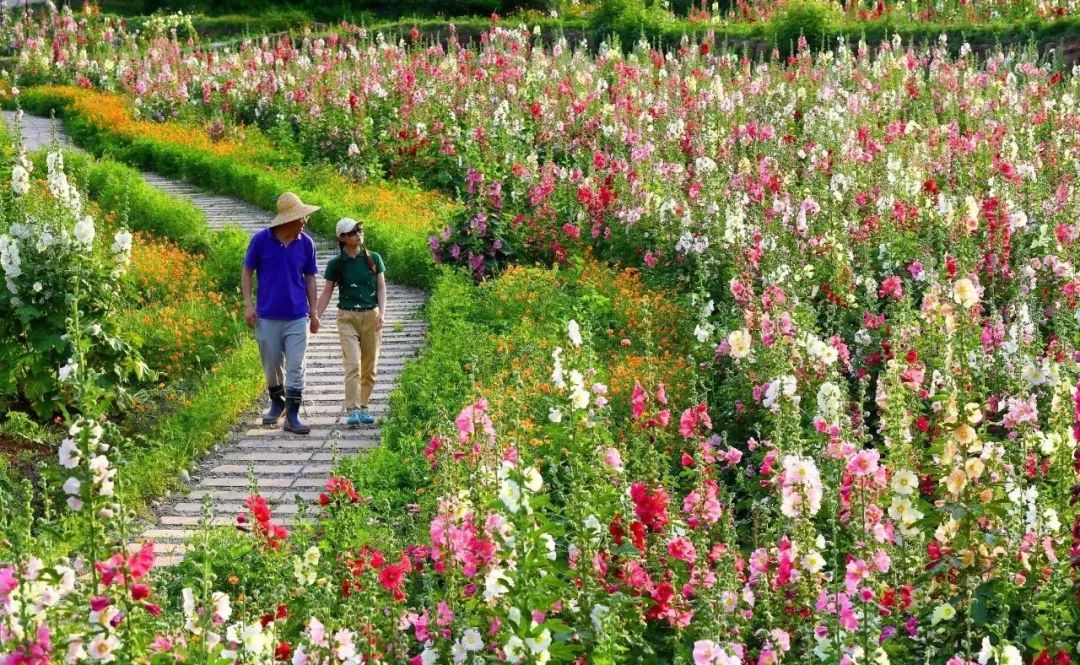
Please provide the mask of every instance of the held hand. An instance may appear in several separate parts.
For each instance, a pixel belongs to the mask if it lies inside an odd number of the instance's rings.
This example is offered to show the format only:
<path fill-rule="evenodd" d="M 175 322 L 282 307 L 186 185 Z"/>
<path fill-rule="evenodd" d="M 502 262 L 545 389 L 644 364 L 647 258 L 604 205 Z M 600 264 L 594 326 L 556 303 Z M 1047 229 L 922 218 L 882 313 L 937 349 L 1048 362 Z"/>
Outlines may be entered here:
<path fill-rule="evenodd" d="M 314 334 L 318 333 L 321 326 L 321 320 L 317 317 L 313 317 L 310 321 L 310 333 Z"/>
<path fill-rule="evenodd" d="M 255 308 L 252 306 L 247 306 L 245 312 L 245 319 L 249 327 L 254 328 L 256 324 L 257 320 L 257 316 Z"/>

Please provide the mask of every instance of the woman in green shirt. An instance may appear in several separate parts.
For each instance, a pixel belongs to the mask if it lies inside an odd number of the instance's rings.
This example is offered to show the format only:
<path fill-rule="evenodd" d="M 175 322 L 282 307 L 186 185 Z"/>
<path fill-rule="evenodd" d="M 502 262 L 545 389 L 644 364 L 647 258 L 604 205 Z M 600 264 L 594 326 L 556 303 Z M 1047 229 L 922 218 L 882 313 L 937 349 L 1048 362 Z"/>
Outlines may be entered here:
<path fill-rule="evenodd" d="M 351 218 L 343 218 L 337 223 L 336 230 L 341 254 L 328 262 L 324 276 L 326 281 L 318 302 L 318 313 L 321 318 L 335 289 L 339 286 L 338 313 L 337 322 L 345 369 L 345 397 L 348 414 L 347 425 L 351 427 L 376 422 L 368 409 L 375 378 L 386 304 L 385 267 L 381 257 L 364 246 L 363 226 Z"/>

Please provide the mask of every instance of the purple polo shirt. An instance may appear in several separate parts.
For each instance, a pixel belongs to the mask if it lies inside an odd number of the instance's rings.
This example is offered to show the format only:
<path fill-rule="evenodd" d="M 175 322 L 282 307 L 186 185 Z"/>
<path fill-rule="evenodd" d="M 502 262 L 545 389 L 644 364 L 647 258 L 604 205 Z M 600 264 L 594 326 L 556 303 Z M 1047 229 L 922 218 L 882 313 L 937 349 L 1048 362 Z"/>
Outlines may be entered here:
<path fill-rule="evenodd" d="M 305 275 L 314 275 L 318 273 L 314 243 L 310 237 L 303 233 L 287 246 L 280 242 L 269 228 L 255 233 L 250 241 L 244 261 L 244 267 L 255 271 L 257 282 L 257 315 L 262 318 L 274 320 L 292 320 L 306 317 L 309 313 Z"/>

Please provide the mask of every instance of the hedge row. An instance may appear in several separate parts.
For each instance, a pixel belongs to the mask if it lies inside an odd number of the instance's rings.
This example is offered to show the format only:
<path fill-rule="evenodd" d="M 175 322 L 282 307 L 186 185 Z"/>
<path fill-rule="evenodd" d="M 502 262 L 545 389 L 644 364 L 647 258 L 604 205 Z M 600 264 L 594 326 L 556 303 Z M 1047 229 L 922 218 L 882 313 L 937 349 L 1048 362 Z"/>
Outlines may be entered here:
<path fill-rule="evenodd" d="M 400 185 L 358 185 L 324 167 L 283 166 L 268 146 L 256 151 L 246 146 L 261 143 L 251 138 L 235 150 L 218 149 L 198 128 L 133 121 L 101 113 L 103 104 L 121 105 L 120 96 L 65 87 L 44 86 L 26 91 L 21 98 L 23 108 L 44 116 L 55 110 L 65 121 L 65 129 L 77 144 L 97 155 L 104 155 L 236 197 L 273 211 L 281 191 L 294 191 L 306 202 L 323 207 L 312 219 L 312 229 L 333 237 L 335 223 L 344 216 L 364 221 L 368 242 L 386 258 L 388 278 L 406 284 L 429 287 L 436 269 L 427 244 L 428 234 L 441 226 L 454 207 L 447 199 Z M 130 123 L 130 127 L 117 127 L 117 123 Z"/>
<path fill-rule="evenodd" d="M 333 0 L 329 2 L 318 0 L 285 0 L 269 4 L 258 0 L 124 0 L 105 0 L 99 4 L 103 11 L 125 14 L 148 14 L 160 10 L 173 11 L 177 10 L 203 12 L 216 15 L 244 14 L 256 17 L 271 16 L 284 12 L 301 12 L 318 20 L 336 20 L 365 14 L 394 17 L 415 14 L 440 14 L 444 16 L 505 14 L 522 9 L 547 10 L 547 0 Z"/>
<path fill-rule="evenodd" d="M 899 35 L 904 42 L 918 44 L 935 43 L 944 35 L 953 54 L 967 41 L 978 55 L 1000 45 L 1006 48 L 1022 48 L 1032 45 L 1045 57 L 1053 49 L 1055 57 L 1063 57 L 1070 63 L 1078 58 L 1075 46 L 1080 40 L 1080 17 L 1065 17 L 1051 22 L 1035 18 L 1020 22 L 964 23 L 960 24 L 920 23 L 888 19 L 850 25 L 809 22 L 732 23 L 719 25 L 676 20 L 652 21 L 646 16 L 632 17 L 598 23 L 579 19 L 529 21 L 529 28 L 539 27 L 542 39 L 548 44 L 563 36 L 572 44 L 585 43 L 595 52 L 603 42 L 610 44 L 615 40 L 626 50 L 642 39 L 657 47 L 670 50 L 679 48 L 684 38 L 694 41 L 709 40 L 720 50 L 733 50 L 755 58 L 767 58 L 775 47 L 787 54 L 800 34 L 807 36 L 812 49 L 833 48 L 841 37 L 850 45 L 863 40 L 871 47 Z M 403 20 L 372 25 L 371 29 L 391 35 L 406 35 L 414 28 L 419 29 L 424 40 L 444 42 L 450 37 L 450 23 L 459 42 L 474 43 L 493 26 L 489 18 L 465 17 L 449 21 L 441 19 Z"/>

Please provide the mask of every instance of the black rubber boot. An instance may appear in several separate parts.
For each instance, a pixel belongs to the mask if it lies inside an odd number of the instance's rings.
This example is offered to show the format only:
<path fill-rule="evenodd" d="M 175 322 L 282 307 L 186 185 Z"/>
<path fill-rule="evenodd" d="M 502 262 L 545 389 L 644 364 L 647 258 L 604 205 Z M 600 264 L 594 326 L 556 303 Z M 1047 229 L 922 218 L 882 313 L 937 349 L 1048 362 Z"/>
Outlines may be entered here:
<path fill-rule="evenodd" d="M 284 396 L 284 389 L 282 386 L 268 387 L 268 389 L 271 405 L 269 411 L 263 415 L 262 419 L 263 425 L 274 425 L 278 420 L 286 411 L 286 404 Z"/>
<path fill-rule="evenodd" d="M 301 422 L 299 418 L 299 411 L 302 400 L 302 392 L 297 390 L 290 389 L 286 389 L 285 393 L 286 413 L 285 423 L 283 429 L 289 432 L 307 435 L 310 431 L 310 427 Z"/>

